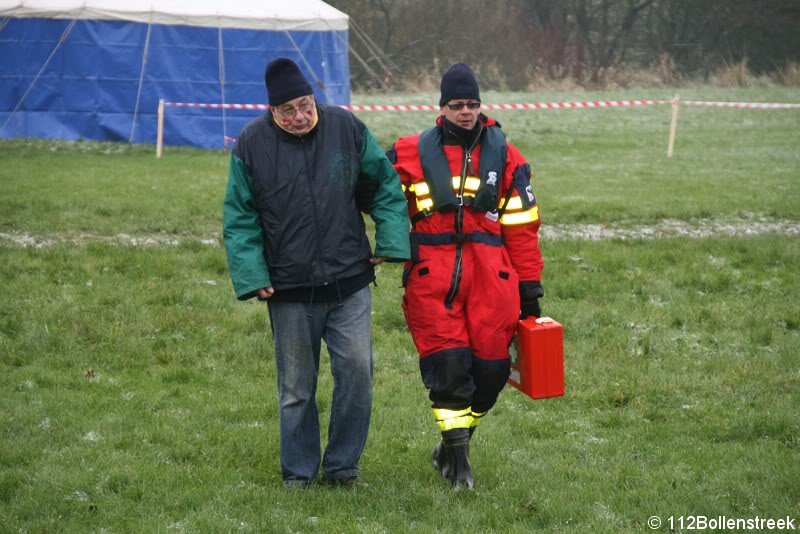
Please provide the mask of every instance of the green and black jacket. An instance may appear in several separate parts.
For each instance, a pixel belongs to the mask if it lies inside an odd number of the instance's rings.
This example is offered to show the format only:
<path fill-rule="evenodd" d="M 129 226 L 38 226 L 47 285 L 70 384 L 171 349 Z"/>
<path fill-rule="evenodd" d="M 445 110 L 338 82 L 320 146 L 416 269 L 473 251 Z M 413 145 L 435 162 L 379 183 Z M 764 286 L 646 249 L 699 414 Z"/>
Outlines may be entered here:
<path fill-rule="evenodd" d="M 357 291 L 374 280 L 374 269 L 368 260 L 372 255 L 363 219 L 355 203 L 354 191 L 358 178 L 377 180 L 380 184 L 370 207 L 370 215 L 376 225 L 376 255 L 400 262 L 409 258 L 409 224 L 406 201 L 396 172 L 373 136 L 363 123 L 350 112 L 334 106 L 318 106 L 318 124 L 303 137 L 289 134 L 277 126 L 268 113 L 246 124 L 233 148 L 223 211 L 223 232 L 229 268 L 237 298 L 243 300 L 253 297 L 258 289 L 273 286 L 275 300 L 335 300 Z"/>

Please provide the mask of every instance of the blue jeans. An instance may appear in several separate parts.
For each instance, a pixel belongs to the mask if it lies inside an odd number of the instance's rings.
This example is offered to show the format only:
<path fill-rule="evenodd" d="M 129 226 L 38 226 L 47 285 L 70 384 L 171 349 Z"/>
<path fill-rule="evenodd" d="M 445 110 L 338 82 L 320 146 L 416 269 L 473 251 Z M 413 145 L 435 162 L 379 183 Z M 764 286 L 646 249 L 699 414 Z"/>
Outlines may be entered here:
<path fill-rule="evenodd" d="M 371 412 L 373 359 L 371 337 L 371 289 L 367 286 L 339 302 L 304 303 L 300 302 L 269 302 L 268 306 L 275 346 L 280 414 L 280 458 L 284 482 L 314 480 L 320 467 L 320 434 L 318 408 L 315 400 L 322 339 L 328 348 L 334 385 L 328 433 L 328 442 L 322 460 L 323 478 L 337 480 L 359 476 L 358 463 L 366 442 Z"/>

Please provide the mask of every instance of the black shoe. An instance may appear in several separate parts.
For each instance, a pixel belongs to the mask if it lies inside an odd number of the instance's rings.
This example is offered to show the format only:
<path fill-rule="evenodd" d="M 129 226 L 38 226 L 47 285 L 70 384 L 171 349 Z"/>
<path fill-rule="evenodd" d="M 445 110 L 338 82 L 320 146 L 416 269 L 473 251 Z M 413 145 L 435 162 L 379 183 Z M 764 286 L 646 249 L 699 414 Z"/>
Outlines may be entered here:
<path fill-rule="evenodd" d="M 289 480 L 284 480 L 283 485 L 286 490 L 296 490 L 307 489 L 311 484 L 310 480 L 302 479 L 287 479 Z"/>
<path fill-rule="evenodd" d="M 322 484 L 326 486 L 340 488 L 350 489 L 355 488 L 358 482 L 358 476 L 353 476 L 338 478 L 333 478 L 323 477 L 321 480 Z"/>

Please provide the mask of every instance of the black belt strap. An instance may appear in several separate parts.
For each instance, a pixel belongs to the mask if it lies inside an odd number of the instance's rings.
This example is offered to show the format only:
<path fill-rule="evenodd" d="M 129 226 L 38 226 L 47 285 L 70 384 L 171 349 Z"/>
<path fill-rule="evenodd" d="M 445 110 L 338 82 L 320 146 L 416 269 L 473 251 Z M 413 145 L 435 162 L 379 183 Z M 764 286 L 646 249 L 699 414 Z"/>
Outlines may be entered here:
<path fill-rule="evenodd" d="M 445 233 L 422 233 L 410 232 L 411 256 L 411 260 L 416 263 L 420 260 L 419 255 L 419 245 L 436 246 L 467 242 L 478 243 L 498 247 L 503 245 L 503 239 L 502 235 L 496 235 L 485 232 L 473 232 L 465 234 Z"/>

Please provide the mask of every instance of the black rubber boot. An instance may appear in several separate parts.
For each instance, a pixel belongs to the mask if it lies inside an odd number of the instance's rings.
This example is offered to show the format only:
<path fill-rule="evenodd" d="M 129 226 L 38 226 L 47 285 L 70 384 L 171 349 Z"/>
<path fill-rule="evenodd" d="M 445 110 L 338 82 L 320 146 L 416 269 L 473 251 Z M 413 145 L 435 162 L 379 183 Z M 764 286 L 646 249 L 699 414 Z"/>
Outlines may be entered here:
<path fill-rule="evenodd" d="M 440 442 L 435 445 L 432 451 L 431 458 L 432 464 L 435 470 L 437 470 L 443 478 L 447 479 L 449 471 L 449 466 L 447 459 L 446 449 L 442 440 Z"/>
<path fill-rule="evenodd" d="M 445 457 L 444 464 L 447 468 L 441 470 L 442 476 L 448 480 L 455 491 L 464 488 L 471 491 L 474 487 L 474 480 L 469 458 L 469 430 L 465 428 L 463 429 L 453 429 L 442 433 L 445 453 Z M 443 465 L 441 461 L 439 465 Z"/>

